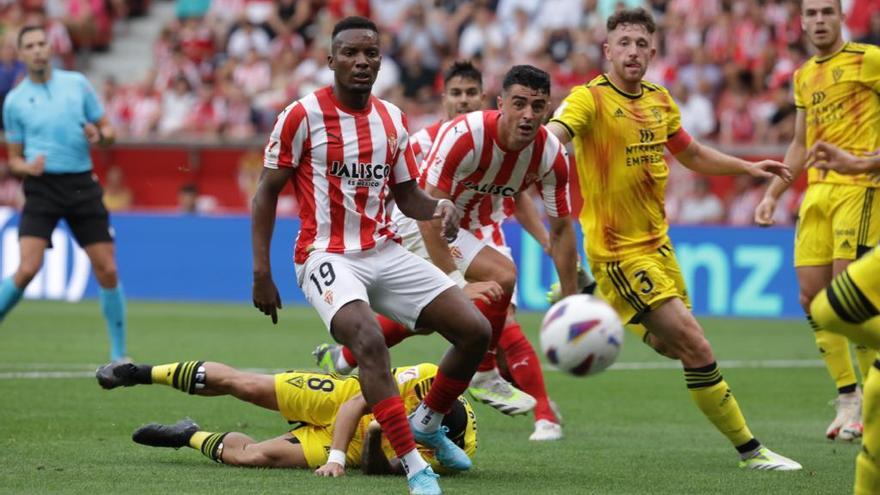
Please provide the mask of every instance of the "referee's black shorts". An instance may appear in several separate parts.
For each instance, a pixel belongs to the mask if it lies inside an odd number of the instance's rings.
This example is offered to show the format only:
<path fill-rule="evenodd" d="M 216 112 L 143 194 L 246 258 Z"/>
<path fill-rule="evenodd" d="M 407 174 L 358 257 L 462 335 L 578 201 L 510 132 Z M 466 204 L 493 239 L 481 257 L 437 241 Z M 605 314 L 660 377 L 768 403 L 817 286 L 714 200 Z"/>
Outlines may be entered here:
<path fill-rule="evenodd" d="M 19 225 L 19 237 L 30 236 L 46 239 L 51 243 L 51 234 L 60 219 L 65 219 L 79 245 L 83 247 L 98 242 L 112 242 L 113 238 L 110 229 L 108 212 L 102 201 L 103 190 L 92 171 L 79 173 L 65 174 L 44 174 L 40 176 L 28 176 L 24 182 L 25 202 Z"/>

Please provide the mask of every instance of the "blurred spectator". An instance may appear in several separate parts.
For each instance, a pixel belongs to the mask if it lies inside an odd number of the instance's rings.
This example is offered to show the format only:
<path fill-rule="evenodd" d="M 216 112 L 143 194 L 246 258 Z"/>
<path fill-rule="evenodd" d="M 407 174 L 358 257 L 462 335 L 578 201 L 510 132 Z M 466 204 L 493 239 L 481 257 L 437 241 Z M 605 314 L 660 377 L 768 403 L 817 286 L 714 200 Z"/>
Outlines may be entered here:
<path fill-rule="evenodd" d="M 7 162 L 4 160 L 0 162 L 0 206 L 11 207 L 20 210 L 24 203 L 24 197 L 21 182 L 18 178 L 12 175 Z"/>
<path fill-rule="evenodd" d="M 268 89 L 271 83 L 271 67 L 268 61 L 259 55 L 257 51 L 252 49 L 244 58 L 241 62 L 236 65 L 232 74 L 233 82 L 240 87 L 244 89 L 245 94 L 250 98 Z"/>
<path fill-rule="evenodd" d="M 719 223 L 723 221 L 725 217 L 724 207 L 721 200 L 711 190 L 711 186 L 707 178 L 703 177 L 697 177 L 693 184 L 693 189 L 691 193 L 683 198 L 680 205 L 680 210 L 678 214 L 678 222 L 684 224 L 710 224 Z"/>
<path fill-rule="evenodd" d="M 128 187 L 125 185 L 122 170 L 119 166 L 110 166 L 107 170 L 103 186 L 104 192 L 103 200 L 106 207 L 110 212 L 122 211 L 130 209 L 133 202 L 132 194 Z"/>
<path fill-rule="evenodd" d="M 269 56 L 269 51 L 270 39 L 265 30 L 250 22 L 242 22 L 238 28 L 229 36 L 226 52 L 231 58 L 243 59 L 252 49 L 262 56 Z"/>
<path fill-rule="evenodd" d="M 216 94 L 214 85 L 211 83 L 205 83 L 198 89 L 196 98 L 189 113 L 186 117 L 184 123 L 184 129 L 188 134 L 215 138 L 219 137 L 219 130 L 223 122 L 225 114 L 225 103 Z"/>
<path fill-rule="evenodd" d="M 743 90 L 739 90 L 733 94 L 733 98 L 731 107 L 723 110 L 719 117 L 719 124 L 720 142 L 725 145 L 747 144 L 753 141 L 756 135 L 756 125 L 749 107 L 749 95 Z"/>
<path fill-rule="evenodd" d="M 185 183 L 180 188 L 178 194 L 178 208 L 180 212 L 187 214 L 194 214 L 199 213 L 197 204 L 198 200 L 198 189 L 195 183 Z"/>
<path fill-rule="evenodd" d="M 500 27 L 494 20 L 494 14 L 490 8 L 484 6 L 478 8 L 471 23 L 466 26 L 460 35 L 458 54 L 460 58 L 467 59 L 473 58 L 477 54 L 484 54 L 488 46 L 499 48 L 503 46 L 505 42 L 503 34 Z"/>
<path fill-rule="evenodd" d="M 25 64 L 17 59 L 15 45 L 8 41 L 0 44 L 0 106 L 4 100 L 7 94 L 26 74 Z M 1 128 L 3 123 L 0 123 Z"/>
<path fill-rule="evenodd" d="M 880 45 L 880 9 L 877 9 L 871 14 L 868 32 L 859 38 L 859 42 L 876 45 Z"/>
<path fill-rule="evenodd" d="M 514 64 L 520 64 L 531 63 L 534 59 L 534 55 L 544 49 L 544 34 L 538 26 L 532 23 L 528 12 L 523 8 L 517 8 L 513 14 L 513 20 L 509 25 L 505 25 L 504 31 L 503 31 L 505 38 L 509 40 L 510 46 L 511 62 Z"/>
<path fill-rule="evenodd" d="M 160 135 L 165 136 L 170 136 L 175 134 L 184 129 L 185 124 L 195 105 L 195 96 L 189 83 L 186 78 L 181 76 L 175 79 L 170 89 L 164 92 L 162 96 L 161 115 L 158 124 L 158 130 Z"/>
<path fill-rule="evenodd" d="M 764 179 L 743 175 L 735 176 L 733 189 L 727 211 L 727 224 L 745 226 L 754 225 L 754 215 L 755 209 L 762 198 L 767 185 Z M 776 225 L 785 225 L 791 223 L 792 216 L 788 208 L 777 208 L 773 218 Z M 780 199 L 777 204 L 784 205 L 790 204 L 791 193 L 789 189 Z"/>
<path fill-rule="evenodd" d="M 716 125 L 714 110 L 711 101 L 699 92 L 691 93 L 688 87 L 682 82 L 678 82 L 671 89 L 672 96 L 679 107 L 681 115 L 681 125 L 689 133 L 695 137 L 703 139 L 714 133 Z"/>
<path fill-rule="evenodd" d="M 691 52 L 691 57 L 690 62 L 683 66 L 679 71 L 679 79 L 687 88 L 691 94 L 697 92 L 701 86 L 707 86 L 710 95 L 715 96 L 722 82 L 723 75 L 721 70 L 717 65 L 709 63 L 705 49 L 698 47 Z"/>

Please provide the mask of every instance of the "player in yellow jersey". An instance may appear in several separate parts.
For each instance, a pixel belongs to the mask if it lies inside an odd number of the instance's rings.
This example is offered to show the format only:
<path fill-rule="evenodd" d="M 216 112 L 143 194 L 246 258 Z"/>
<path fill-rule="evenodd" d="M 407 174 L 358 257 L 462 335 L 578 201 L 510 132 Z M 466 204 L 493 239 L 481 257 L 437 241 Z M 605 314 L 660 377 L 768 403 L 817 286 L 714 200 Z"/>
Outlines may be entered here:
<path fill-rule="evenodd" d="M 164 384 L 190 394 L 209 396 L 229 395 L 264 408 L 278 411 L 292 427 L 289 432 L 275 438 L 259 442 L 242 433 L 202 431 L 196 423 L 187 419 L 172 425 L 150 424 L 137 429 L 133 435 L 134 442 L 157 447 L 192 447 L 211 459 L 228 465 L 263 467 L 312 468 L 320 475 L 339 476 L 344 474 L 344 466 L 361 466 L 363 450 L 373 417 L 363 396 L 358 378 L 323 373 L 294 371 L 270 375 L 241 371 L 217 362 L 189 361 L 156 366 L 114 362 L 99 368 L 95 374 L 99 384 L 105 389 L 146 384 Z M 407 412 L 414 411 L 427 392 L 437 372 L 437 365 L 425 363 L 417 365 L 395 368 L 392 372 Z M 471 405 L 461 397 L 443 421 L 447 436 L 473 458 L 476 448 L 476 419 Z M 370 451 L 370 465 L 400 466 L 392 448 L 383 436 L 379 449 Z M 436 462 L 431 451 L 420 446 L 420 453 L 440 472 L 447 471 Z"/>
<path fill-rule="evenodd" d="M 875 248 L 849 265 L 833 279 L 831 283 L 812 300 L 810 311 L 817 323 L 845 336 L 854 342 L 875 349 L 880 348 L 880 321 L 878 309 L 880 305 L 880 248 Z M 864 390 L 863 405 L 864 429 L 861 450 L 857 458 L 854 491 L 856 495 L 872 495 L 880 493 L 880 361 L 875 360 L 873 364 L 876 369 L 867 374 L 863 382 Z M 880 171 L 880 155 L 858 157 L 826 142 L 818 141 L 811 148 L 807 160 L 815 169 L 853 175 L 866 173 L 869 178 L 876 180 Z M 877 126 L 876 121 L 863 126 Z"/>
<path fill-rule="evenodd" d="M 801 470 L 801 465 L 766 448 L 751 434 L 734 396 L 718 369 L 711 346 L 690 310 L 687 292 L 670 242 L 664 208 L 664 192 L 669 170 L 663 156 L 666 148 L 686 167 L 705 174 L 748 174 L 758 177 L 778 176 L 788 178 L 788 169 L 781 163 L 768 160 L 752 163 L 718 152 L 693 140 L 681 126 L 678 108 L 665 88 L 641 80 L 656 51 L 653 45 L 654 20 L 643 8 L 615 12 L 607 21 L 608 37 L 603 49 L 612 69 L 585 85 L 574 88 L 547 127 L 563 142 L 573 141 L 580 189 L 585 202 L 579 216 L 586 241 L 585 249 L 601 295 L 616 309 L 624 322 L 642 323 L 648 332 L 646 340 L 657 349 L 681 360 L 690 396 L 709 421 L 729 439 L 741 456 L 740 467 L 767 470 Z"/>
<path fill-rule="evenodd" d="M 813 329 L 816 343 L 838 392 L 836 416 L 826 430 L 826 437 L 852 440 L 861 436 L 860 393 L 847 339 L 816 323 L 809 310 L 813 297 L 851 262 L 880 241 L 880 195 L 875 194 L 876 185 L 865 176 L 845 176 L 832 171 L 809 169 L 808 185 L 799 213 L 794 250 L 794 262 L 800 289 L 799 300 Z M 795 134 L 784 159 L 795 177 L 803 171 L 807 150 L 820 138 L 857 156 L 880 148 L 880 49 L 871 45 L 844 42 L 841 34 L 842 16 L 839 0 L 803 0 L 801 13 L 804 31 L 817 53 L 795 72 L 793 82 L 795 103 L 797 108 Z M 756 209 L 755 220 L 760 225 L 770 225 L 778 199 L 789 184 L 774 179 Z M 875 351 L 857 345 L 856 354 L 863 377 L 870 368 Z"/>

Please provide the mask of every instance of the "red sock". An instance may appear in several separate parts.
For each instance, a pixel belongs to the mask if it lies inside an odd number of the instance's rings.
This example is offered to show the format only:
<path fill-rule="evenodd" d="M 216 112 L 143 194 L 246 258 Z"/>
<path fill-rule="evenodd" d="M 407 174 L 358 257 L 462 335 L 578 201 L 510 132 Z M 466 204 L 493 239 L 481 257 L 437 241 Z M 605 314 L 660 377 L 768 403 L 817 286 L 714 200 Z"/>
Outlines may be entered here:
<path fill-rule="evenodd" d="M 448 414 L 451 410 L 454 403 L 461 394 L 468 388 L 470 381 L 457 379 L 446 376 L 443 372 L 438 370 L 434 380 L 424 400 L 425 405 L 432 410 L 444 414 Z"/>
<path fill-rule="evenodd" d="M 523 333 L 519 324 L 515 321 L 505 327 L 499 342 L 499 346 L 504 352 L 507 368 L 518 388 L 534 397 L 537 401 L 534 411 L 535 420 L 544 419 L 558 423 L 558 420 L 551 408 L 545 386 L 540 362 L 534 349 Z"/>
<path fill-rule="evenodd" d="M 382 315 L 377 314 L 376 317 L 382 331 L 387 347 L 390 348 L 394 346 L 413 334 L 412 332 L 403 325 L 393 320 Z"/>
<path fill-rule="evenodd" d="M 377 321 L 379 324 L 385 340 L 386 345 L 389 349 L 413 334 L 403 325 L 382 315 L 376 314 Z M 342 346 L 342 352 L 343 358 L 353 367 L 357 367 L 358 363 L 352 352 L 346 346 Z"/>
<path fill-rule="evenodd" d="M 489 346 L 486 354 L 477 371 L 490 371 L 496 367 L 495 352 L 506 321 L 507 313 L 510 302 L 510 294 L 506 294 L 502 299 L 488 303 L 477 300 L 475 304 L 481 313 L 486 317 L 490 324 L 492 329 L 492 334 Z"/>
<path fill-rule="evenodd" d="M 406 454 L 416 448 L 414 437 L 409 425 L 402 397 L 394 395 L 381 401 L 372 407 L 372 411 L 384 434 L 389 441 L 396 453 L 398 458 L 402 458 Z"/>

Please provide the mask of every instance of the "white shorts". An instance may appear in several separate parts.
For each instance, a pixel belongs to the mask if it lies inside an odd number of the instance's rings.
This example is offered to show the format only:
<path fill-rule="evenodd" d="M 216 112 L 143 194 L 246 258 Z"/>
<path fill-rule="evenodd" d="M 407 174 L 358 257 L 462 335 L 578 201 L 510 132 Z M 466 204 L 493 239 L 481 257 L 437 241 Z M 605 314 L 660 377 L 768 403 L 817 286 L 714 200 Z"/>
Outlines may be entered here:
<path fill-rule="evenodd" d="M 304 264 L 295 266 L 298 283 L 306 298 L 319 314 L 326 327 L 330 329 L 333 316 L 343 305 L 355 300 L 365 301 L 377 312 L 396 321 L 413 330 L 422 310 L 442 292 L 456 285 L 453 281 L 432 264 L 412 254 L 395 242 L 388 241 L 371 250 L 361 252 L 341 254 L 322 252 L 312 252 Z"/>
<path fill-rule="evenodd" d="M 511 249 L 506 244 L 496 245 L 487 238 L 479 239 L 469 231 L 460 228 L 456 241 L 449 243 L 450 253 L 457 268 L 462 274 L 466 274 L 468 268 L 483 247 L 491 247 L 513 261 Z M 417 221 L 405 216 L 395 207 L 392 213 L 392 217 L 398 228 L 397 234 L 401 237 L 403 247 L 414 254 L 430 262 L 430 258 L 418 227 Z M 516 305 L 518 292 L 515 286 L 511 302 Z"/>

